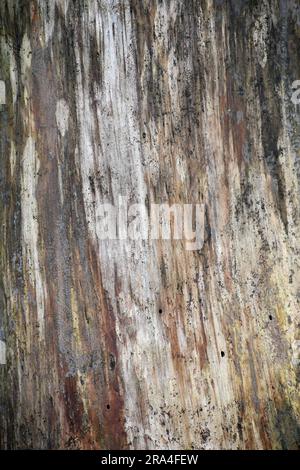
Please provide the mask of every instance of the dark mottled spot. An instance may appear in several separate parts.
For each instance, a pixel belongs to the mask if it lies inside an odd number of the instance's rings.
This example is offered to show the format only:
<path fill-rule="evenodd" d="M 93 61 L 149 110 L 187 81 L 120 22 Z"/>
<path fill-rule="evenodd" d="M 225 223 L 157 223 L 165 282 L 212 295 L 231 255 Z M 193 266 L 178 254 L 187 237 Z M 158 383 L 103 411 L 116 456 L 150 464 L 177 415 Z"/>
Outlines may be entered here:
<path fill-rule="evenodd" d="M 200 434 L 203 441 L 206 442 L 210 436 L 210 432 L 208 428 L 201 430 Z"/>
<path fill-rule="evenodd" d="M 162 313 L 162 309 L 160 307 L 159 312 L 161 315 Z"/>
<path fill-rule="evenodd" d="M 94 177 L 90 175 L 88 178 L 89 180 L 91 190 L 94 195 L 95 193 L 95 186 Z"/>
<path fill-rule="evenodd" d="M 115 369 L 116 365 L 116 361 L 115 356 L 111 353 L 110 352 L 109 359 L 109 367 L 112 372 Z"/>

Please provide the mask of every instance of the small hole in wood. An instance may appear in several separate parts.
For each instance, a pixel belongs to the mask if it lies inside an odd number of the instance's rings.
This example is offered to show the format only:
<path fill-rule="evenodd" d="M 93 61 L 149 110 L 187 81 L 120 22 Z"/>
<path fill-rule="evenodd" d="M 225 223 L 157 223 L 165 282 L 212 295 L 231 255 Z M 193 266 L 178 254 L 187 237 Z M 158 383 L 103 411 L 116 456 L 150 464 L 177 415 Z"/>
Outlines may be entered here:
<path fill-rule="evenodd" d="M 224 357 L 225 356 L 225 352 L 223 351 L 221 351 L 221 357 Z"/>

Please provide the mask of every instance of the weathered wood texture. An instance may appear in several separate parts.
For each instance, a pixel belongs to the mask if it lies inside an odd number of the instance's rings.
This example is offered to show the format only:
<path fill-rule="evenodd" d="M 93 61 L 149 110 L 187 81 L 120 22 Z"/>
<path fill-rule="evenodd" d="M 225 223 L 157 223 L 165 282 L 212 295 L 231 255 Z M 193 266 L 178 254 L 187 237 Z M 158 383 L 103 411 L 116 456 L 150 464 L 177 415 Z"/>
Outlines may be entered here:
<path fill-rule="evenodd" d="M 0 110 L 1 139 L 0 188 L 0 339 L 6 347 L 6 364 L 0 365 L 0 444 L 2 448 L 190 448 L 291 449 L 299 447 L 299 401 L 298 368 L 300 276 L 299 189 L 300 178 L 299 149 L 299 108 L 291 102 L 292 82 L 300 77 L 300 9 L 298 0 L 122 0 L 0 0 L 0 80 L 5 83 L 6 96 Z M 121 194 L 131 202 L 205 203 L 206 209 L 206 241 L 201 251 L 186 251 L 181 241 L 99 241 L 99 203 L 106 201 L 116 202 Z"/>

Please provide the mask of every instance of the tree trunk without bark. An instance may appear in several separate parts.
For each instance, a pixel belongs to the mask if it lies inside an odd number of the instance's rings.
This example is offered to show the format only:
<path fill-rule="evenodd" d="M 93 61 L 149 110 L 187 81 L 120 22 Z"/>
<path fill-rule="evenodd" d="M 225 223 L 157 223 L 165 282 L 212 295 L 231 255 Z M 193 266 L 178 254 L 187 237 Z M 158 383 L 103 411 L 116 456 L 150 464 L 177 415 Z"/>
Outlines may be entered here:
<path fill-rule="evenodd" d="M 299 107 L 292 102 L 292 83 L 300 77 L 300 9 L 298 0 L 0 0 L 0 132 L 1 136 L 0 175 L 0 448 L 163 449 L 293 449 L 299 447 L 299 380 L 300 220 Z M 187 251 L 184 240 L 101 240 L 101 203 L 118 204 L 120 195 L 133 203 L 203 204 L 205 208 L 205 241 L 201 250 Z"/>

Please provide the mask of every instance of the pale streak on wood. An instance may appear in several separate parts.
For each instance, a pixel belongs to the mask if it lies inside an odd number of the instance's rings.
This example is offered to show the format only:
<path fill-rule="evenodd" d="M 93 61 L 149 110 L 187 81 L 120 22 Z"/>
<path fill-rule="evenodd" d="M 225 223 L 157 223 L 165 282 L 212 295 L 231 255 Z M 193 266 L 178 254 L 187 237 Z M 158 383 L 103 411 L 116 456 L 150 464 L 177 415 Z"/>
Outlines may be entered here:
<path fill-rule="evenodd" d="M 4 341 L 0 340 L 0 365 L 5 365 L 6 363 L 6 345 Z"/>
<path fill-rule="evenodd" d="M 0 105 L 4 105 L 6 102 L 6 91 L 5 82 L 1 80 L 0 83 Z"/>
<path fill-rule="evenodd" d="M 39 172 L 39 161 L 35 151 L 35 143 L 32 137 L 28 137 L 25 147 L 22 159 L 22 186 L 21 190 L 22 198 L 22 226 L 24 266 L 25 272 L 29 273 L 29 284 L 28 289 L 33 287 L 35 292 L 37 311 L 37 318 L 39 326 L 39 335 L 42 340 L 44 336 L 44 285 L 42 277 L 39 259 L 39 253 L 38 238 L 39 234 L 38 213 L 38 206 L 36 194 L 37 181 Z M 28 311 L 27 323 L 33 321 L 30 315 L 30 311 Z"/>

